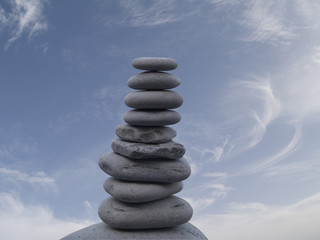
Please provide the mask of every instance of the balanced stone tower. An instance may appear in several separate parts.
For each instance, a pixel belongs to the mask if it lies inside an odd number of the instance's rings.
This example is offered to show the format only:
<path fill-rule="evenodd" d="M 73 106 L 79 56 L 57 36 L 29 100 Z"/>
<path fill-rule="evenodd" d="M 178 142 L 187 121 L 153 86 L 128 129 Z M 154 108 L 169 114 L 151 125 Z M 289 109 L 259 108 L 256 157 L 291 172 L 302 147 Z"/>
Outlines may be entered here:
<path fill-rule="evenodd" d="M 125 98 L 125 104 L 132 109 L 126 112 L 123 117 L 126 124 L 119 125 L 116 129 L 116 134 L 119 138 L 114 140 L 111 145 L 113 152 L 104 154 L 99 160 L 99 165 L 102 170 L 111 176 L 104 181 L 104 190 L 112 196 L 101 203 L 98 211 L 98 215 L 104 223 L 94 225 L 67 236 L 63 239 L 122 239 L 207 239 L 196 227 L 187 222 L 191 219 L 193 211 L 189 203 L 173 194 L 180 192 L 183 187 L 183 181 L 191 175 L 191 169 L 187 161 L 183 158 L 185 149 L 183 145 L 172 140 L 176 135 L 176 130 L 166 125 L 172 125 L 179 122 L 181 118 L 180 114 L 174 110 L 182 105 L 183 99 L 181 95 L 174 91 L 170 90 L 180 85 L 180 80 L 175 76 L 164 71 L 174 70 L 178 64 L 173 58 L 135 58 L 132 63 L 133 67 L 145 71 L 130 78 L 127 83 L 130 88 L 137 90 L 128 94 Z"/>

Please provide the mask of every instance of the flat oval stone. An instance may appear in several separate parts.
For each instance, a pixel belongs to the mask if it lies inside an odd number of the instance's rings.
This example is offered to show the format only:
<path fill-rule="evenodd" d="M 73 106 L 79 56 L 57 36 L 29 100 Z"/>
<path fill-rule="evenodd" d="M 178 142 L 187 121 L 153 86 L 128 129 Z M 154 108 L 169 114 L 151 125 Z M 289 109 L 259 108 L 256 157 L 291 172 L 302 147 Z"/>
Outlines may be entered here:
<path fill-rule="evenodd" d="M 182 97 L 179 93 L 172 91 L 164 90 L 160 91 L 156 91 L 151 90 L 147 91 L 138 91 L 129 93 L 125 98 L 125 104 L 129 107 L 139 109 L 172 109 L 177 108 L 181 106 L 183 102 L 183 98 Z"/>
<path fill-rule="evenodd" d="M 77 231 L 68 235 L 60 240 L 100 240 L 104 239 L 121 240 L 159 240 L 208 240 L 202 232 L 197 228 L 188 222 L 184 224 L 174 227 L 170 228 L 150 229 L 145 229 L 137 230 L 139 229 L 127 230 L 124 231 L 120 229 L 113 228 L 102 222 L 98 223 L 90 226 Z"/>
<path fill-rule="evenodd" d="M 141 90 L 145 89 L 150 90 L 156 90 L 171 89 L 176 87 L 180 85 L 181 82 L 179 78 L 171 74 L 163 72 L 157 72 L 150 71 L 146 72 L 140 73 L 128 79 L 127 84 L 130 88 L 135 89 Z"/>
<path fill-rule="evenodd" d="M 162 71 L 166 71 L 173 70 L 177 68 L 178 64 L 176 60 L 171 58 L 157 57 L 143 57 L 139 58 L 135 58 L 132 62 L 132 66 L 137 69 L 143 70 Z"/>
<path fill-rule="evenodd" d="M 160 228 L 173 227 L 187 222 L 191 219 L 193 212 L 192 208 L 188 202 L 176 196 L 171 196 L 163 199 L 145 203 L 127 203 L 119 201 L 111 197 L 103 201 L 100 205 L 98 210 L 98 214 L 102 221 L 114 228 L 127 229 L 147 229 Z"/>
<path fill-rule="evenodd" d="M 143 143 L 160 143 L 167 142 L 173 139 L 176 135 L 176 131 L 173 129 L 169 127 L 153 127 L 135 126 L 124 124 L 118 126 L 115 131 L 117 136 L 121 139 L 127 141 Z"/>
<path fill-rule="evenodd" d="M 171 125 L 177 123 L 181 120 L 181 117 L 179 113 L 175 111 L 171 110 L 128 110 L 123 116 L 124 121 L 129 124 L 131 125 L 140 126 L 156 126 Z"/>
<path fill-rule="evenodd" d="M 119 201 L 135 203 L 143 202 L 147 202 L 157 200 L 164 198 L 181 191 L 183 187 L 183 182 L 169 183 L 163 183 L 143 182 L 139 182 L 125 181 L 113 178 L 108 178 L 104 183 L 104 189 L 112 196 Z"/>
<path fill-rule="evenodd" d="M 155 182 L 162 182 L 166 183 L 177 182 L 183 181 L 189 177 L 191 173 L 191 169 L 187 161 L 183 158 L 178 159 L 174 160 L 164 159 L 150 159 L 138 160 L 130 159 L 115 153 L 111 152 L 112 153 L 107 153 L 101 156 L 99 160 L 99 165 L 101 169 L 109 175 L 116 178 L 124 180 L 132 181 Z"/>
<path fill-rule="evenodd" d="M 111 145 L 113 151 L 123 156 L 134 159 L 145 159 L 156 158 L 175 159 L 183 157 L 185 150 L 184 146 L 182 144 L 171 141 L 163 143 L 155 144 L 140 143 L 130 142 L 124 141 L 120 139 L 115 139 Z"/>

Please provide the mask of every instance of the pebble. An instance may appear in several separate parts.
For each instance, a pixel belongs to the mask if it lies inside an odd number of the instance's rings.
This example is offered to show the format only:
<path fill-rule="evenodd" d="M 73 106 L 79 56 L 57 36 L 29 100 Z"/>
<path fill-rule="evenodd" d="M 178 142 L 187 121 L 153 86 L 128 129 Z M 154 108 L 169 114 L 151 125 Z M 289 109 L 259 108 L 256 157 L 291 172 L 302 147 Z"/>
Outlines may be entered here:
<path fill-rule="evenodd" d="M 175 159 L 183 157 L 185 150 L 184 146 L 182 144 L 171 141 L 163 143 L 155 144 L 140 143 L 130 142 L 124 141 L 120 139 L 115 139 L 111 145 L 113 151 L 123 156 L 133 159 L 145 159 L 156 158 Z"/>
<path fill-rule="evenodd" d="M 123 116 L 124 121 L 129 124 L 131 125 L 140 126 L 156 126 L 171 125 L 177 123 L 181 120 L 181 117 L 179 113 L 175 111 L 171 110 L 128 110 Z"/>
<path fill-rule="evenodd" d="M 167 198 L 146 203 L 125 203 L 117 200 L 111 197 L 105 200 L 100 204 L 98 212 L 100 219 L 111 227 L 123 229 L 144 229 L 163 228 L 176 226 L 187 222 L 192 218 L 193 211 L 190 205 L 184 200 L 176 196 L 172 196 Z"/>
<path fill-rule="evenodd" d="M 104 189 L 112 196 L 119 201 L 135 203 L 143 202 L 147 202 L 157 200 L 164 198 L 181 191 L 183 187 L 183 182 L 169 183 L 164 183 L 142 182 L 137 182 L 125 181 L 113 178 L 108 178 L 104 183 Z"/>
<path fill-rule="evenodd" d="M 156 90 L 171 89 L 176 87 L 180 85 L 181 82 L 179 78 L 171 74 L 163 72 L 154 72 L 150 71 L 152 72 L 146 72 L 140 73 L 128 79 L 127 84 L 130 88 L 140 90 L 146 89 L 147 90 Z"/>
<path fill-rule="evenodd" d="M 143 57 L 139 58 L 135 58 L 132 62 L 132 66 L 137 69 L 143 70 L 160 71 L 166 71 L 173 70 L 177 68 L 178 64 L 176 60 L 171 58 L 155 57 Z"/>
<path fill-rule="evenodd" d="M 159 91 L 147 90 L 149 91 L 138 91 L 129 93 L 125 98 L 125 104 L 129 107 L 139 109 L 172 109 L 177 108 L 181 106 L 183 102 L 183 98 L 182 97 L 179 93 L 172 91 L 165 90 Z"/>
<path fill-rule="evenodd" d="M 109 175 L 116 178 L 124 180 L 132 181 L 155 182 L 162 182 L 166 183 L 179 182 L 184 180 L 189 177 L 191 173 L 191 169 L 187 161 L 183 158 L 178 159 L 174 160 L 162 159 L 152 159 L 138 160 L 130 159 L 115 153 L 111 152 L 112 153 L 107 153 L 101 156 L 99 160 L 99 165 L 101 169 Z"/>
<path fill-rule="evenodd" d="M 171 140 L 175 137 L 177 133 L 176 132 L 173 128 L 167 127 L 149 127 L 139 126 L 141 127 L 124 124 L 118 126 L 115 131 L 117 136 L 123 140 L 127 141 L 143 143 L 160 143 L 167 142 Z"/>

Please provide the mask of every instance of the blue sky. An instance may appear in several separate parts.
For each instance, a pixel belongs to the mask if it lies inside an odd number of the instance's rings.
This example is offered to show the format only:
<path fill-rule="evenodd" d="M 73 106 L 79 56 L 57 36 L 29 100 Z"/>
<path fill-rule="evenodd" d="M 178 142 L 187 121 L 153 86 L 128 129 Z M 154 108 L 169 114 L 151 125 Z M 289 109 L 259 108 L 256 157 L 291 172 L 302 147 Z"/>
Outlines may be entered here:
<path fill-rule="evenodd" d="M 189 201 L 195 210 L 191 222 L 205 233 L 209 239 L 229 240 L 238 239 L 266 239 L 318 240 L 320 236 L 319 223 L 320 217 L 320 93 L 320 2 L 308 0 L 200 0 L 163 0 L 159 1 L 135 0 L 86 1 L 82 0 L 53 1 L 47 0 L 0 0 L 0 213 L 0 239 L 57 239 L 83 227 L 98 222 L 97 209 L 101 201 L 107 197 L 102 185 L 106 176 L 98 167 L 97 162 L 100 155 L 111 150 L 111 141 L 116 138 L 114 131 L 116 126 L 123 123 L 122 114 L 128 110 L 123 101 L 126 94 L 133 91 L 126 86 L 127 79 L 140 72 L 131 66 L 132 58 L 148 56 L 173 57 L 179 62 L 178 68 L 172 72 L 183 82 L 176 90 L 184 97 L 184 104 L 179 109 L 183 121 L 173 126 L 178 134 L 175 140 L 187 147 L 186 155 L 193 172 L 178 195 Z"/>

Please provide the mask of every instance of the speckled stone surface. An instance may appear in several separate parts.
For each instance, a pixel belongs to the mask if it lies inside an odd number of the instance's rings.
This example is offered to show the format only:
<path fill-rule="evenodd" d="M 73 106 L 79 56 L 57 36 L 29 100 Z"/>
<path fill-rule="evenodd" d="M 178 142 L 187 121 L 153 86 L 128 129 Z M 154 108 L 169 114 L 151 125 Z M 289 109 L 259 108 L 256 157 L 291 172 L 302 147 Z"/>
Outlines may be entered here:
<path fill-rule="evenodd" d="M 176 227 L 157 229 L 130 230 L 123 230 L 112 228 L 106 224 L 102 222 L 100 222 L 75 232 L 59 240 L 207 240 L 204 234 L 197 228 L 190 223 L 186 223 L 182 225 Z"/>
<path fill-rule="evenodd" d="M 170 125 L 178 123 L 181 119 L 181 117 L 179 113 L 173 110 L 128 110 L 123 116 L 124 121 L 127 123 L 131 125 L 140 126 L 157 126 Z"/>
<path fill-rule="evenodd" d="M 157 200 L 164 198 L 181 191 L 183 187 L 183 182 L 169 183 L 165 183 L 143 182 L 139 182 L 125 181 L 113 178 L 107 178 L 104 183 L 104 189 L 112 196 L 116 199 L 125 202 L 137 203 L 142 202 L 147 202 Z"/>
<path fill-rule="evenodd" d="M 99 160 L 99 165 L 102 170 L 111 176 L 119 179 L 133 181 L 160 182 L 165 182 L 169 183 L 182 181 L 189 177 L 191 173 L 191 169 L 187 161 L 183 158 L 177 159 L 175 160 L 157 159 L 133 160 L 120 155 L 113 152 L 107 153 L 101 156 Z"/>
<path fill-rule="evenodd" d="M 173 128 L 167 127 L 153 127 L 135 126 L 124 124 L 122 124 L 117 127 L 115 131 L 118 137 L 123 140 L 127 141 L 143 143 L 162 143 L 167 142 L 171 140 L 175 137 L 177 133 L 176 132 Z"/>
<path fill-rule="evenodd" d="M 156 158 L 175 159 L 183 157 L 185 150 L 184 146 L 182 144 L 171 141 L 163 143 L 155 144 L 140 143 L 130 142 L 124 141 L 120 139 L 115 139 L 111 145 L 113 151 L 126 157 L 133 159 L 145 159 Z"/>
<path fill-rule="evenodd" d="M 146 72 L 140 73 L 128 79 L 127 83 L 130 88 L 140 90 L 147 89 L 151 89 L 155 90 L 170 89 L 174 88 L 180 85 L 181 81 L 179 78 L 171 74 L 163 72 L 159 72 L 149 71 L 150 72 Z"/>
<path fill-rule="evenodd" d="M 183 102 L 183 100 L 182 96 L 178 93 L 174 91 L 165 90 L 159 91 L 149 90 L 147 91 L 138 91 L 129 93 L 125 98 L 125 104 L 129 107 L 137 109 L 173 109 L 177 108 L 181 106 Z"/>
<path fill-rule="evenodd" d="M 139 58 L 135 58 L 132 62 L 132 66 L 137 69 L 143 70 L 162 71 L 167 71 L 176 69 L 178 65 L 178 62 L 174 59 L 170 58 L 158 57 L 143 57 Z"/>
<path fill-rule="evenodd" d="M 101 203 L 99 207 L 98 213 L 101 220 L 111 226 L 111 227 L 123 229 L 148 229 L 170 227 L 179 225 L 185 223 L 191 219 L 193 212 L 192 208 L 188 202 L 176 196 L 171 196 L 163 199 L 144 203 L 127 203 L 116 200 L 112 197 L 108 198 Z"/>

